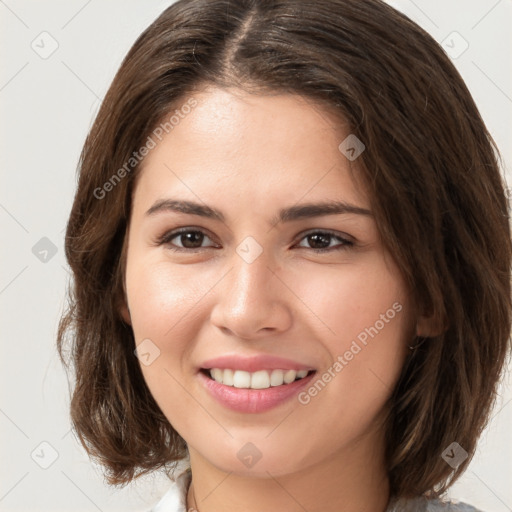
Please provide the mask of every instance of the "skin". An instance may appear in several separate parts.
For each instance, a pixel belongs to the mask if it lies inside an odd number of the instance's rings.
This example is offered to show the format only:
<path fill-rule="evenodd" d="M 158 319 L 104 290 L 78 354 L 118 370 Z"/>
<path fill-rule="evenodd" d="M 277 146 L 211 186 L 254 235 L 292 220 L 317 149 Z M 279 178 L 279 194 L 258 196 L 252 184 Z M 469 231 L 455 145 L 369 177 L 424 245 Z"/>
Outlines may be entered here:
<path fill-rule="evenodd" d="M 192 96 L 199 103 L 146 156 L 135 188 L 129 227 L 125 282 L 126 304 L 121 313 L 133 329 L 136 343 L 149 338 L 161 353 L 149 366 L 140 364 L 147 384 L 166 417 L 188 444 L 193 478 L 188 494 L 187 510 L 195 504 L 200 512 L 280 510 L 284 512 L 385 511 L 389 497 L 389 483 L 385 468 L 382 414 L 415 335 L 426 335 L 431 328 L 428 318 L 418 315 L 396 265 L 384 249 L 373 216 L 352 214 L 325 215 L 270 225 L 270 220 L 280 208 L 308 202 L 339 200 L 370 210 L 370 200 L 348 171 L 351 165 L 357 172 L 357 160 L 351 163 L 337 148 L 350 132 L 331 113 L 297 95 L 250 95 L 238 90 L 205 89 Z M 264 413 L 246 414 L 227 409 L 213 399 L 199 382 L 197 369 L 204 360 L 229 353 L 244 355 L 272 354 L 312 365 L 320 377 L 367 327 L 373 326 L 395 302 L 403 307 L 306 406 L 294 398 Z M 223 211 L 225 221 L 169 211 L 146 215 L 156 201 L 169 198 L 195 201 Z M 202 230 L 206 236 L 187 252 L 172 252 L 171 246 L 184 248 L 188 240 L 178 236 L 159 246 L 159 237 L 180 227 Z M 262 247 L 262 253 L 250 264 L 240 257 L 235 248 L 249 235 Z M 241 462 L 236 453 L 249 441 L 261 451 L 261 459 L 249 469 Z M 317 246 L 303 232 L 330 230 L 355 244 L 336 251 L 343 243 L 334 236 Z M 326 246 L 332 249 L 321 254 L 312 249 Z"/>

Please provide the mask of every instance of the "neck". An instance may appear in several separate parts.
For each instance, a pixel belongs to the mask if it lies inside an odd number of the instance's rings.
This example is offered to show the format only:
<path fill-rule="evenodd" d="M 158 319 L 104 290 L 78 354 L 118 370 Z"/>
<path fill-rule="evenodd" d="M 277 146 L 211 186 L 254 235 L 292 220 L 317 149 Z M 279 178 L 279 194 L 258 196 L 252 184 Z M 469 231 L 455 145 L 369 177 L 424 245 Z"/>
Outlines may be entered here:
<path fill-rule="evenodd" d="M 279 510 L 283 512 L 373 512 L 386 512 L 389 500 L 389 479 L 385 468 L 382 442 L 378 451 L 374 445 L 362 440 L 358 443 L 334 453 L 327 459 L 296 472 L 284 475 L 274 476 L 267 472 L 268 477 L 257 478 L 224 471 L 212 464 L 191 447 L 189 449 L 192 474 L 192 480 L 187 497 L 187 511 L 208 512 L 261 512 L 261 510 Z"/>

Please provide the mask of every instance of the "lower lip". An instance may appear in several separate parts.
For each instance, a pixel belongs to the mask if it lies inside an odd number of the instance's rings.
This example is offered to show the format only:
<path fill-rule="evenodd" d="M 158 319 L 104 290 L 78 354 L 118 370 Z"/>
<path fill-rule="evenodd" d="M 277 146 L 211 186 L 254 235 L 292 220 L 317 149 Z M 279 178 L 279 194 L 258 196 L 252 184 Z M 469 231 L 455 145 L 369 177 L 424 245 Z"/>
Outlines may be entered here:
<path fill-rule="evenodd" d="M 239 412 L 248 413 L 260 413 L 271 409 L 285 402 L 298 394 L 302 388 L 306 387 L 314 376 L 316 372 L 309 375 L 292 383 L 263 389 L 252 389 L 238 388 L 221 384 L 205 375 L 204 373 L 198 372 L 199 378 L 210 394 L 219 402 L 226 407 Z"/>

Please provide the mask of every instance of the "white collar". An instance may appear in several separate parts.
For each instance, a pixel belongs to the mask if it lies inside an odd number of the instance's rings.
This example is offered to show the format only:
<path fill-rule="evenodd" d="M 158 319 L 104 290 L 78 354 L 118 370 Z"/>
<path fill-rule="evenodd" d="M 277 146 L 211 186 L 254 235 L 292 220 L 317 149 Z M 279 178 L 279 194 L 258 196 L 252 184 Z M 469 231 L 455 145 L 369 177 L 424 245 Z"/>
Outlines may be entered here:
<path fill-rule="evenodd" d="M 174 481 L 169 489 L 154 508 L 149 512 L 186 512 L 186 501 L 188 489 L 191 481 L 191 472 L 190 468 L 186 468 L 174 478 Z"/>

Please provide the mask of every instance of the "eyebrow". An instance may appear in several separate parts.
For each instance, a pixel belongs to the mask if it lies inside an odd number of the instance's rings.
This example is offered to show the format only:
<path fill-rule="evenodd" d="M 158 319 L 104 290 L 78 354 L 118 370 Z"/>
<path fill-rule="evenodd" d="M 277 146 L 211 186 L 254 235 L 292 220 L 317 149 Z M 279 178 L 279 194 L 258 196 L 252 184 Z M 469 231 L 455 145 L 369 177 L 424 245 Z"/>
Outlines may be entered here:
<path fill-rule="evenodd" d="M 280 222 L 288 222 L 302 219 L 327 215 L 354 214 L 373 217 L 372 211 L 341 201 L 327 201 L 329 202 L 310 203 L 306 203 L 281 209 L 276 216 L 270 220 L 271 225 Z M 147 210 L 146 215 L 149 216 L 164 212 L 175 212 L 195 215 L 225 222 L 225 215 L 220 211 L 207 205 L 185 200 L 163 199 L 157 201 Z"/>

